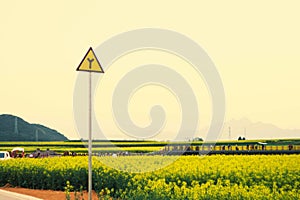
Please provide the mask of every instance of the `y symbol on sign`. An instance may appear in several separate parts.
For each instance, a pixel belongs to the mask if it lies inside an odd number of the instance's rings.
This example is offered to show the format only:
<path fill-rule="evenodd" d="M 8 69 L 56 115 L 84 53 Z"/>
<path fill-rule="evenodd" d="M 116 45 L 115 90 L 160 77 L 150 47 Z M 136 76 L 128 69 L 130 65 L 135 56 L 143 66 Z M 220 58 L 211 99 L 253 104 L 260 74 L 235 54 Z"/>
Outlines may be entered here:
<path fill-rule="evenodd" d="M 93 68 L 92 67 L 92 62 L 95 60 L 93 59 L 87 58 L 87 59 L 89 63 L 89 69 Z"/>

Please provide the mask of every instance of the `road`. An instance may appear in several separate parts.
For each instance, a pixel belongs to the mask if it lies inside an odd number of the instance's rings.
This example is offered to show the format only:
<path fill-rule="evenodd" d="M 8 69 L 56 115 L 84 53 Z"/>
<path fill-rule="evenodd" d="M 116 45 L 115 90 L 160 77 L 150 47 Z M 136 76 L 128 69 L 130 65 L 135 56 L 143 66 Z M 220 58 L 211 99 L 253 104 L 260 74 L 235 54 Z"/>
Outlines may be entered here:
<path fill-rule="evenodd" d="M 15 193 L 3 190 L 0 189 L 0 200 L 43 200 L 35 197 L 33 197 L 26 195 Z"/>

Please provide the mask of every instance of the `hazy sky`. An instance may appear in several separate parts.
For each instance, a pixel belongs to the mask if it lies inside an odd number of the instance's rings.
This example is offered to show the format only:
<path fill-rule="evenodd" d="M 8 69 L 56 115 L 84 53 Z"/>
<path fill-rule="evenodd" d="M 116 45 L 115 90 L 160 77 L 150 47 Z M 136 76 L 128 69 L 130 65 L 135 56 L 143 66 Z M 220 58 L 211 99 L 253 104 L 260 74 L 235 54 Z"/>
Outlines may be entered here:
<path fill-rule="evenodd" d="M 201 1 L 197 0 L 185 1 L 158 0 L 146 1 L 51 1 L 23 1 L 2 1 L 0 8 L 0 91 L 1 95 L 0 114 L 7 113 L 17 115 L 30 122 L 40 123 L 56 129 L 71 138 L 78 137 L 73 117 L 73 91 L 77 75 L 75 70 L 86 52 L 90 46 L 96 47 L 109 38 L 117 34 L 135 29 L 148 27 L 168 29 L 184 34 L 199 44 L 207 53 L 213 61 L 218 70 L 223 82 L 226 98 L 226 119 L 247 117 L 253 121 L 260 121 L 272 123 L 282 128 L 300 128 L 300 28 L 299 24 L 300 14 L 300 2 L 296 0 L 278 1 L 271 0 L 261 1 Z M 111 68 L 112 73 L 126 63 L 128 67 L 140 64 L 142 60 L 162 62 L 172 65 L 185 65 L 178 58 L 163 52 L 147 51 L 133 53 L 118 60 Z M 145 95 L 152 95 L 153 87 L 148 93 L 146 89 L 135 94 L 136 104 L 141 106 L 133 116 L 139 124 L 147 123 L 147 118 L 142 105 L 151 104 L 151 97 L 145 99 Z M 199 94 L 203 109 L 201 114 L 203 118 L 201 126 L 206 126 L 210 119 L 208 95 Z M 162 97 L 163 101 L 171 107 L 175 98 L 158 88 L 153 92 Z M 175 113 L 166 128 L 171 127 L 178 122 Z M 115 75 L 112 82 L 116 82 L 119 76 Z M 181 73 L 192 76 L 188 70 Z M 107 76 L 105 81 L 113 87 Z M 101 94 L 97 93 L 97 99 L 101 99 Z M 102 109 L 96 103 L 95 109 Z M 198 84 L 196 79 L 192 84 Z"/>

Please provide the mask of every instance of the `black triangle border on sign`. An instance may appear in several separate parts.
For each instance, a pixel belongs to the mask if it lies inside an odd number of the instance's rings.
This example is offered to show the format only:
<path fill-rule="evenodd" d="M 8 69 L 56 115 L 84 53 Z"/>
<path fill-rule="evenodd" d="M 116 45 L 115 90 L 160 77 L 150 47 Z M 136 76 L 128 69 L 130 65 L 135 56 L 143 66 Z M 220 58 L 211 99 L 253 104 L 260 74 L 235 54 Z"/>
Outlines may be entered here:
<path fill-rule="evenodd" d="M 76 71 L 80 71 L 91 72 L 104 73 L 104 71 L 94 51 L 92 47 L 91 46 L 83 58 L 76 70 Z M 96 59 L 96 60 L 100 67 L 101 71 L 89 70 L 84 70 L 80 69 L 81 64 L 82 64 L 90 51 L 92 51 L 93 54 Z"/>

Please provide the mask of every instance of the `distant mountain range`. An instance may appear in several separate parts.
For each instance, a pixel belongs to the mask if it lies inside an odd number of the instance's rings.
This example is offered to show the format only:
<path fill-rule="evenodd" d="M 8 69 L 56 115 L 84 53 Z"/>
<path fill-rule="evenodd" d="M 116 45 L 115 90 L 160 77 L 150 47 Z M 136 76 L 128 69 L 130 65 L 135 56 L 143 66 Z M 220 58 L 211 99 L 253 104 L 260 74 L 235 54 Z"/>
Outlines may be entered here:
<path fill-rule="evenodd" d="M 300 129 L 283 129 L 269 123 L 257 122 L 253 122 L 246 118 L 244 118 L 237 120 L 233 119 L 229 121 L 224 124 L 223 129 L 220 136 L 218 140 L 236 140 L 239 136 L 244 137 L 247 139 L 275 139 L 296 138 L 300 138 Z M 7 114 L 2 114 L 4 115 L 0 115 L 0 141 L 65 141 L 69 139 L 57 131 L 42 125 L 38 124 L 32 124 L 27 122 L 21 118 L 16 116 Z M 200 137 L 206 138 L 201 134 L 207 133 L 207 128 L 200 130 Z M 229 126 L 230 128 L 230 135 L 229 132 Z"/>
<path fill-rule="evenodd" d="M 222 133 L 220 138 L 221 140 L 225 139 L 229 139 L 229 126 L 230 128 L 230 139 L 234 140 L 238 138 L 239 136 L 244 137 L 247 139 L 274 139 L 283 138 L 281 139 L 288 138 L 300 138 L 300 129 L 283 129 L 269 123 L 257 122 L 253 122 L 246 118 L 241 118 L 243 119 L 235 120 L 236 119 L 231 120 L 224 124 Z"/>
<path fill-rule="evenodd" d="M 69 139 L 64 136 L 64 135 L 58 132 L 57 131 L 47 127 L 39 124 L 32 124 L 27 122 L 21 118 L 13 115 L 3 114 L 4 115 L 0 115 L 0 141 L 64 141 Z"/>

